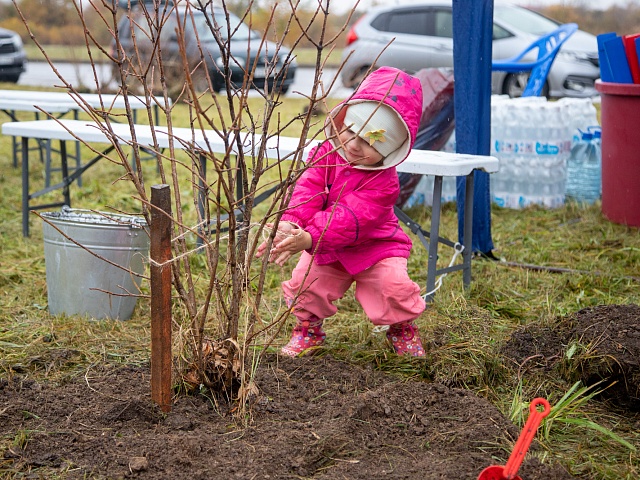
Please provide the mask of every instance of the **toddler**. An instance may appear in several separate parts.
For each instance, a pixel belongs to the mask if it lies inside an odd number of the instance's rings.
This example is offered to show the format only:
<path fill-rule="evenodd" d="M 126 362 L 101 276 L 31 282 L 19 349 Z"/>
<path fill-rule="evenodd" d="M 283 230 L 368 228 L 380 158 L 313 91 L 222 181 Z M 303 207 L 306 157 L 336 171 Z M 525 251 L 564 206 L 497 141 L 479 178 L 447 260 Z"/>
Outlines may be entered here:
<path fill-rule="evenodd" d="M 396 353 L 401 355 L 424 356 L 424 352 L 414 320 L 425 310 L 425 304 L 418 285 L 409 278 L 406 264 L 413 244 L 400 226 L 393 209 L 399 193 L 399 181 L 395 167 L 407 157 L 415 140 L 422 112 L 422 88 L 419 80 L 397 69 L 382 67 L 369 75 L 350 99 L 329 112 L 325 125 L 327 140 L 310 153 L 307 169 L 296 183 L 288 209 L 282 214 L 277 236 L 269 253 L 269 261 L 281 265 L 298 252 L 303 252 L 290 279 L 282 284 L 285 298 L 297 320 L 291 339 L 280 353 L 290 356 L 309 354 L 324 343 L 326 336 L 322 328 L 323 320 L 337 313 L 334 302 L 342 297 L 354 281 L 356 298 L 373 324 L 379 326 L 388 325 L 387 336 Z M 255 253 L 259 258 L 266 253 L 267 244 L 263 242 Z"/>

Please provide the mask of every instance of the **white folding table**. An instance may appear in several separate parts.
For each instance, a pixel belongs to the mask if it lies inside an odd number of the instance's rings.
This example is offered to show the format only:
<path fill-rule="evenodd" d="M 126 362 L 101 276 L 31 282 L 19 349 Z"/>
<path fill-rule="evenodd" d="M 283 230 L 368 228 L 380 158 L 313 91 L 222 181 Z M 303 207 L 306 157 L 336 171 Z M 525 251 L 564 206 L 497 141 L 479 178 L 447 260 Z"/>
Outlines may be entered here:
<path fill-rule="evenodd" d="M 130 95 L 125 99 L 124 95 L 116 94 L 96 94 L 84 93 L 75 95 L 65 92 L 42 91 L 36 90 L 0 90 L 0 101 L 4 101 L 23 102 L 27 105 L 54 104 L 69 105 L 69 111 L 78 111 L 82 109 L 82 104 L 96 110 L 100 110 L 104 109 L 108 115 L 113 109 L 118 110 L 125 109 L 127 101 L 133 111 L 142 110 L 147 108 L 147 104 L 146 99 Z"/>
<path fill-rule="evenodd" d="M 496 157 L 451 153 L 423 150 L 412 150 L 408 158 L 397 167 L 397 171 L 435 176 L 430 229 L 424 230 L 397 207 L 396 214 L 419 238 L 428 251 L 427 280 L 427 300 L 432 298 L 437 276 L 462 269 L 464 286 L 469 287 L 471 280 L 471 250 L 473 211 L 473 172 L 477 169 L 490 173 L 498 172 L 499 162 Z M 22 140 L 22 208 L 23 236 L 29 236 L 29 210 L 40 209 L 66 205 L 70 206 L 69 185 L 103 156 L 98 156 L 72 173 L 67 172 L 65 141 L 80 141 L 90 143 L 112 143 L 96 123 L 76 120 L 41 120 L 35 121 L 6 123 L 2 125 L 2 133 Z M 463 230 L 462 263 L 438 269 L 436 264 L 438 256 L 438 244 L 442 243 L 454 247 L 458 244 L 439 236 L 442 182 L 444 176 L 466 176 L 465 219 Z M 33 193 L 29 192 L 29 154 L 28 143 L 29 139 L 59 140 L 63 175 L 63 180 L 58 184 Z M 172 132 L 174 149 L 193 149 L 223 154 L 227 146 L 220 134 L 212 130 L 196 131 L 189 128 L 174 128 Z M 139 145 L 153 146 L 154 134 L 159 148 L 166 148 L 171 144 L 167 127 L 156 126 L 153 131 L 149 125 L 134 125 L 136 140 Z M 286 159 L 296 152 L 299 146 L 299 139 L 290 137 L 271 137 L 266 148 L 268 158 Z M 31 205 L 31 200 L 56 189 L 63 189 L 64 202 L 44 205 Z M 111 124 L 113 133 L 121 142 L 131 142 L 132 136 L 129 124 Z M 249 141 L 243 143 L 247 155 L 252 154 L 253 146 Z M 303 154 L 305 159 L 312 145 L 307 145 Z M 105 150 L 104 155 L 113 149 L 112 145 Z"/>
<path fill-rule="evenodd" d="M 0 110 L 4 113 L 13 121 L 19 121 L 16 114 L 17 111 L 33 113 L 36 120 L 39 120 L 41 114 L 47 117 L 52 116 L 63 116 L 70 112 L 73 108 L 70 101 L 58 102 L 41 102 L 36 106 L 32 100 L 24 98 L 8 98 L 4 95 L 0 94 Z M 43 140 L 39 140 L 37 149 L 39 150 L 41 160 L 44 164 L 45 158 L 50 159 L 50 142 Z M 12 151 L 13 167 L 17 168 L 19 149 L 19 145 L 16 138 L 12 137 Z"/>
<path fill-rule="evenodd" d="M 29 90 L 0 90 L 0 110 L 8 116 L 14 122 L 19 121 L 16 112 L 26 112 L 33 113 L 36 120 L 40 120 L 40 114 L 47 118 L 53 117 L 60 118 L 72 113 L 74 119 L 78 119 L 80 111 L 86 108 L 105 111 L 106 115 L 115 110 L 124 110 L 126 106 L 124 95 L 108 94 L 79 94 L 75 97 L 65 92 L 60 92 Z M 45 185 L 49 187 L 51 171 L 51 146 L 49 141 L 45 139 L 39 139 L 37 148 L 40 152 L 41 159 L 45 165 Z M 129 96 L 128 101 L 135 123 L 137 119 L 137 111 L 147 109 L 147 103 L 143 99 L 133 96 Z M 14 136 L 12 143 L 13 166 L 17 167 L 20 146 Z M 79 168 L 82 161 L 80 157 L 80 144 L 76 142 L 75 168 Z M 159 112 L 155 104 L 154 109 L 155 120 L 158 124 Z M 77 178 L 80 185 L 82 178 Z"/>

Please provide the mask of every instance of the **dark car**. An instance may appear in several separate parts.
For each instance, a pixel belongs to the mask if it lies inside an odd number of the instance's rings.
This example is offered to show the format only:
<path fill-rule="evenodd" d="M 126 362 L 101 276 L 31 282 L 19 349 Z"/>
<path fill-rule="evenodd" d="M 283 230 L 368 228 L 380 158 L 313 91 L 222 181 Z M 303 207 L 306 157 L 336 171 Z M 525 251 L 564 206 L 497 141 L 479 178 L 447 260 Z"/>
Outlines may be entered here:
<path fill-rule="evenodd" d="M 246 78 L 250 78 L 250 87 L 263 90 L 266 86 L 271 90 L 275 88 L 285 94 L 293 82 L 297 65 L 290 51 L 284 47 L 262 39 L 235 15 L 218 7 L 207 7 L 206 11 L 201 11 L 192 6 L 187 7 L 181 4 L 173 5 L 162 16 L 163 25 L 160 31 L 160 47 L 168 81 L 178 78 L 184 78 L 184 67 L 183 56 L 180 52 L 181 44 L 184 43 L 186 57 L 191 68 L 204 62 L 209 73 L 214 91 L 219 92 L 225 88 L 229 79 L 232 87 L 240 88 Z M 148 56 L 142 59 L 145 65 L 153 48 L 150 33 L 149 18 L 154 15 L 150 4 L 147 9 L 138 4 L 126 10 L 118 25 L 118 33 L 121 46 L 131 65 L 135 66 L 138 57 Z M 201 70 L 195 81 L 203 86 L 204 76 Z M 184 42 L 178 36 L 178 25 L 183 25 Z M 211 31 L 220 32 L 217 40 Z"/>
<path fill-rule="evenodd" d="M 21 38 L 18 33 L 6 29 L 0 28 L 0 81 L 4 81 L 17 83 L 21 75 L 25 71 L 27 61 L 26 56 Z"/>

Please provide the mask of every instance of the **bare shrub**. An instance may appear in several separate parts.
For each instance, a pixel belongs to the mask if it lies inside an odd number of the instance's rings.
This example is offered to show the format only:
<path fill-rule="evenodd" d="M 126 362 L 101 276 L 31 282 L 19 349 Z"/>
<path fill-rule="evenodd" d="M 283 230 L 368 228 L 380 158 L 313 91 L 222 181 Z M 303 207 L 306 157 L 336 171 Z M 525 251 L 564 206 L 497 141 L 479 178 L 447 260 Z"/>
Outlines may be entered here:
<path fill-rule="evenodd" d="M 100 111 L 90 108 L 64 78 L 60 78 L 67 90 L 112 142 L 114 150 L 107 158 L 124 169 L 121 180 L 133 183 L 141 209 L 150 222 L 150 194 L 142 163 L 143 154 L 153 152 L 161 182 L 171 186 L 173 198 L 172 285 L 180 304 L 174 310 L 176 381 L 191 389 L 204 387 L 238 397 L 242 404 L 255 389 L 250 376 L 266 346 L 270 346 L 290 311 L 285 305 L 265 300 L 263 295 L 267 273 L 266 259 L 254 260 L 254 252 L 263 237 L 273 239 L 275 230 L 265 229 L 266 223 L 277 223 L 288 202 L 289 188 L 304 170 L 304 150 L 320 131 L 314 112 L 326 110 L 325 100 L 331 87 L 320 83 L 326 49 L 331 48 L 340 34 L 325 38 L 330 1 L 318 2 L 315 12 L 303 21 L 297 14 L 298 3 L 289 2 L 289 18 L 273 26 L 273 14 L 264 32 L 277 32 L 279 41 L 267 42 L 266 33 L 239 50 L 236 45 L 251 22 L 251 1 L 238 23 L 223 1 L 219 10 L 201 0 L 191 4 L 184 0 L 168 3 L 157 1 L 121 9 L 114 3 L 95 0 L 76 4 L 77 14 L 83 25 L 87 50 L 96 46 L 112 61 L 118 82 L 117 91 L 126 100 L 136 95 L 148 104 L 145 122 L 153 126 L 156 136 L 152 146 L 137 141 L 132 110 L 128 108 L 122 117 L 129 123 L 133 141 L 124 141 L 115 135 L 109 104 Z M 285 119 L 280 113 L 288 73 L 294 61 L 293 54 L 281 44 L 284 37 L 295 47 L 302 39 L 315 45 L 317 52 L 314 87 L 301 114 Z M 98 14 L 111 34 L 112 46 L 108 48 L 95 39 L 84 21 L 88 9 L 93 19 Z M 296 146 L 286 151 L 278 146 L 278 137 L 294 123 L 302 130 Z M 178 109 L 187 111 L 189 135 L 175 133 L 174 115 Z M 224 143 L 224 154 L 210 147 L 213 141 Z M 258 205 L 261 194 L 273 186 L 275 191 Z M 165 135 L 169 148 L 161 148 L 157 135 Z M 95 74 L 97 93 L 105 91 Z M 291 37 L 292 24 L 298 32 L 296 39 Z M 118 22 L 123 14 L 130 22 Z M 219 48 L 219 58 L 211 53 Z"/>

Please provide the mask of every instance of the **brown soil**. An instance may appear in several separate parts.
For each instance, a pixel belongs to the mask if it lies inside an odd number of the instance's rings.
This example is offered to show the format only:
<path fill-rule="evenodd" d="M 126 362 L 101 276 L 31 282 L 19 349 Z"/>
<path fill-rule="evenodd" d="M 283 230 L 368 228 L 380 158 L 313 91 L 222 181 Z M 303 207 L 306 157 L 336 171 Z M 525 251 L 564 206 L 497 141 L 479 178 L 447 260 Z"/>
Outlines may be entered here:
<path fill-rule="evenodd" d="M 95 369 L 63 386 L 51 387 L 34 383 L 11 382 L 2 388 L 2 403 L 7 406 L 1 416 L 4 426 L 13 432 L 30 431 L 25 450 L 13 448 L 3 454 L 16 472 L 66 471 L 67 478 L 107 478 L 190 479 L 231 478 L 254 479 L 335 478 L 362 479 L 379 478 L 476 479 L 481 470 L 499 460 L 502 465 L 510 453 L 497 446 L 514 440 L 520 432 L 488 402 L 466 391 L 420 382 L 403 382 L 383 374 L 344 364 L 329 356 L 300 359 L 271 359 L 260 368 L 257 379 L 261 392 L 251 409 L 253 422 L 249 428 L 239 428 L 226 412 L 217 411 L 204 396 L 181 396 L 165 418 L 150 407 L 148 368 Z M 546 480 L 573 478 L 559 467 L 552 468 L 529 459 L 520 470 L 522 478 Z"/>
<path fill-rule="evenodd" d="M 619 406 L 636 411 L 640 409 L 640 305 L 612 305 L 587 308 L 561 319 L 553 327 L 526 327 L 514 333 L 503 349 L 503 354 L 517 364 L 521 370 L 541 367 L 550 372 L 555 371 L 570 381 L 580 380 L 586 385 L 599 384 L 599 388 L 607 387 L 602 396 Z"/>
<path fill-rule="evenodd" d="M 169 479 L 306 479 L 477 479 L 480 472 L 491 464 L 504 464 L 520 431 L 489 402 L 467 391 L 419 381 L 403 381 L 387 374 L 346 364 L 328 356 L 297 359 L 267 357 L 260 365 L 255 379 L 261 391 L 252 404 L 249 427 L 240 427 L 222 404 L 215 405 L 204 396 L 179 396 L 170 414 L 164 416 L 151 407 L 148 367 L 96 367 L 62 385 L 42 384 L 23 379 L 19 373 L 0 381 L 0 420 L 5 434 L 16 439 L 15 446 L 3 451 L 0 472 L 12 472 L 24 478 Z M 520 332 L 512 337 L 510 359 L 531 366 L 534 355 L 546 369 L 567 342 L 567 335 L 578 336 L 584 342 L 589 331 L 598 339 L 600 348 L 607 344 L 602 338 L 611 338 L 612 349 L 627 355 L 637 370 L 638 350 L 638 307 L 613 306 L 581 311 L 564 321 L 552 337 L 555 346 L 544 352 L 534 334 Z M 530 455 L 518 473 L 525 480 L 557 480 L 574 478 L 560 466 L 543 464 Z"/>

